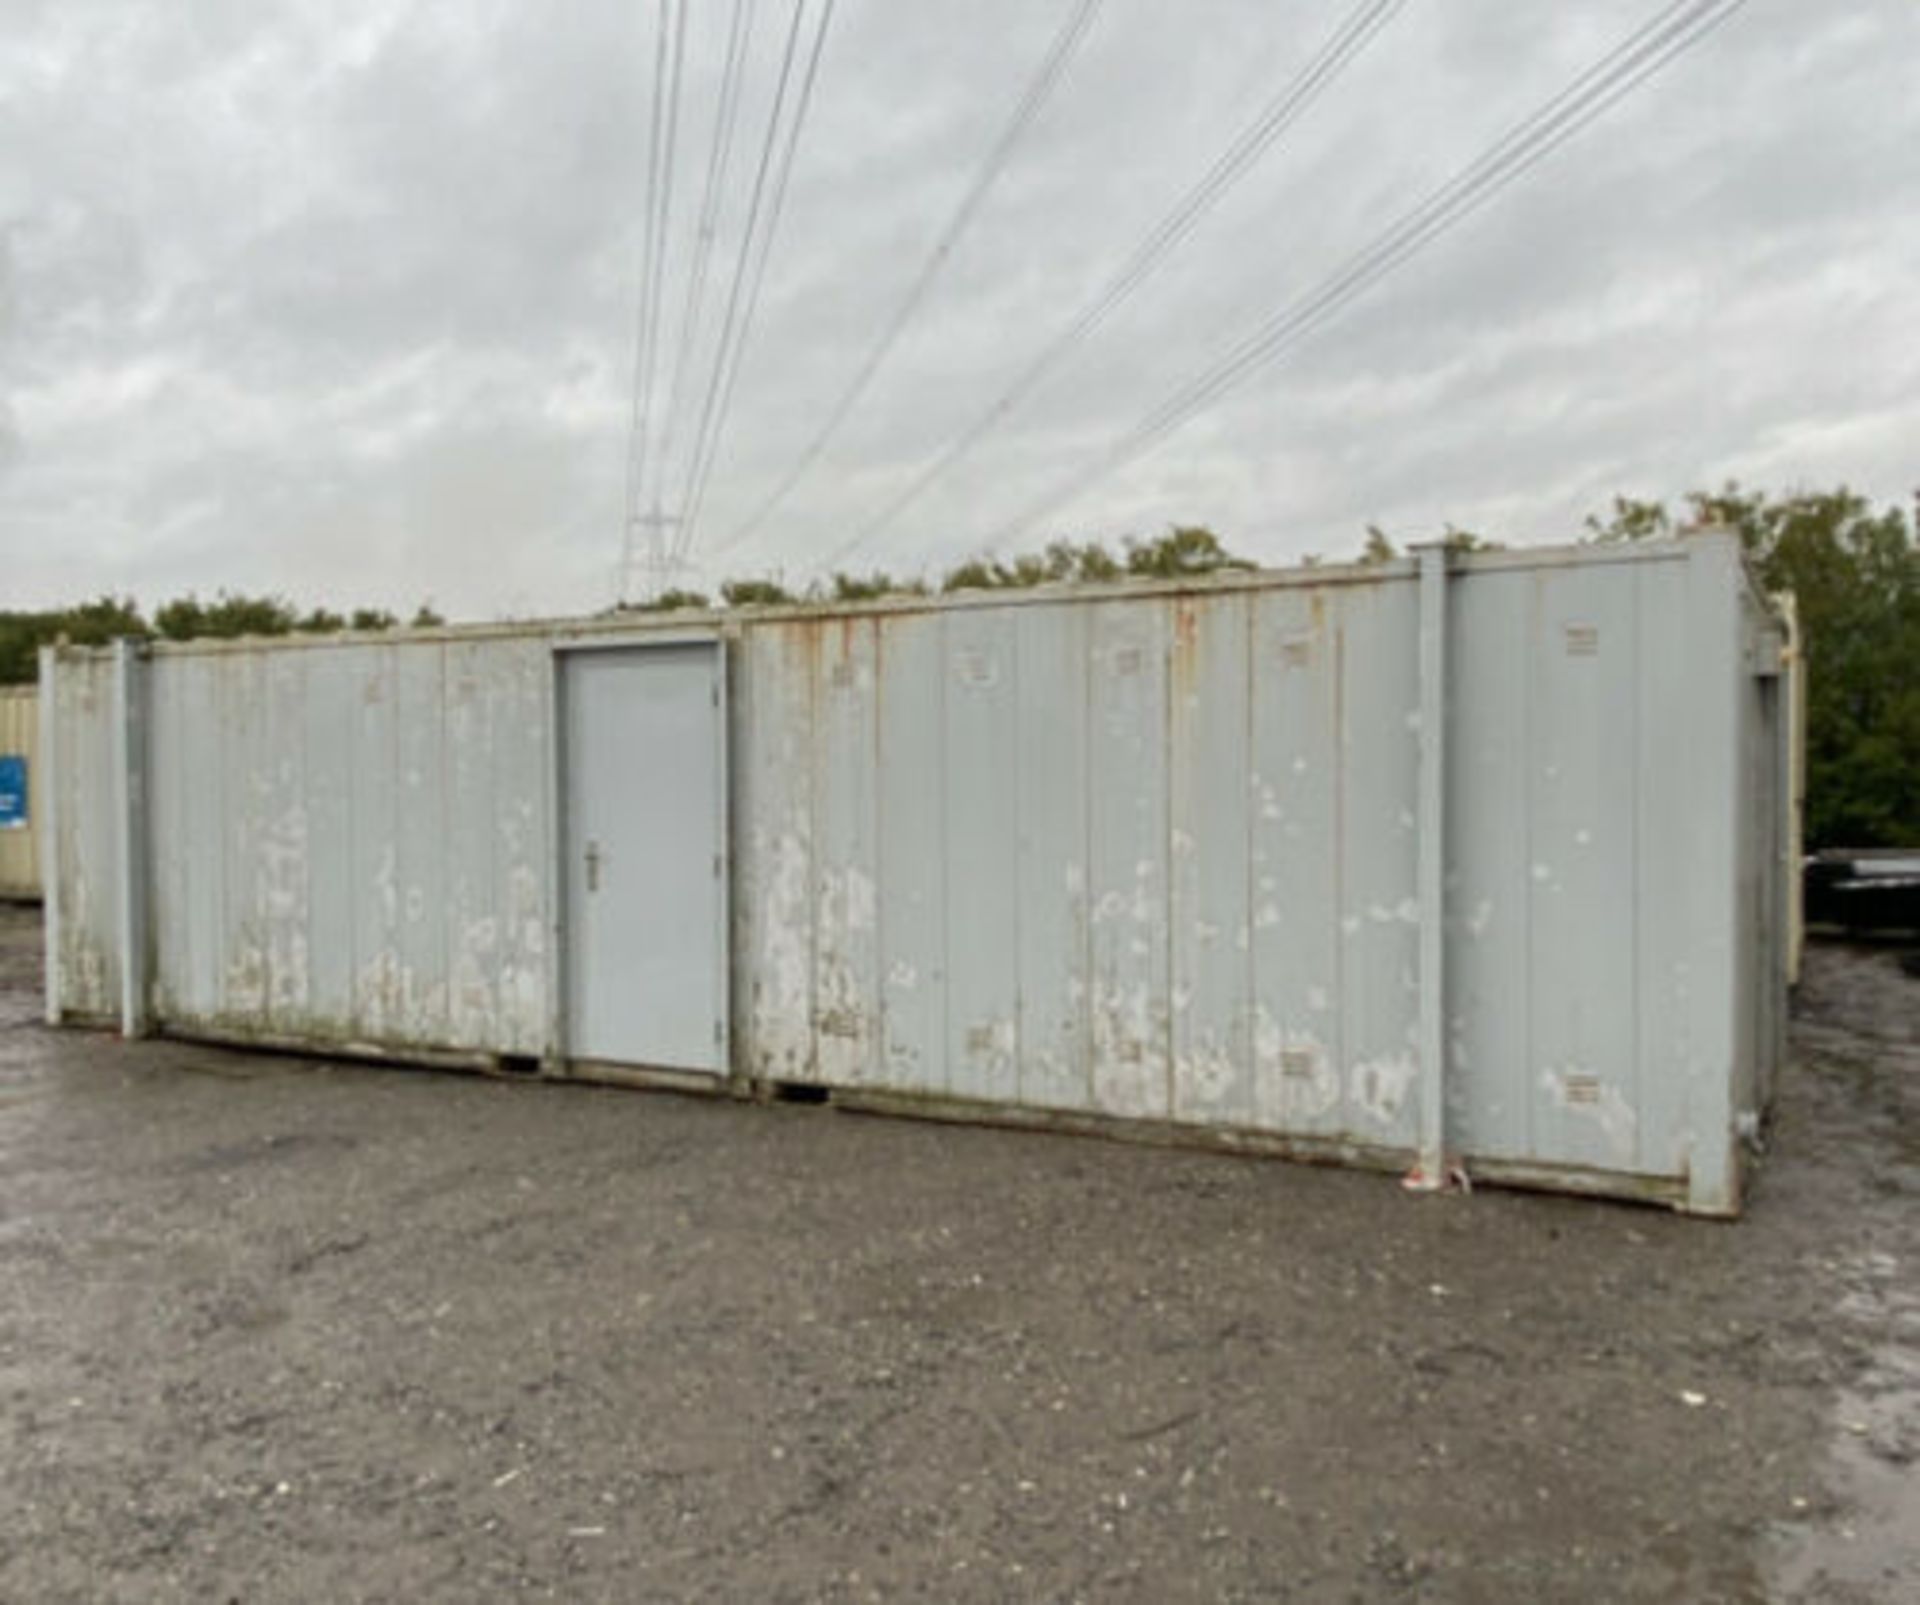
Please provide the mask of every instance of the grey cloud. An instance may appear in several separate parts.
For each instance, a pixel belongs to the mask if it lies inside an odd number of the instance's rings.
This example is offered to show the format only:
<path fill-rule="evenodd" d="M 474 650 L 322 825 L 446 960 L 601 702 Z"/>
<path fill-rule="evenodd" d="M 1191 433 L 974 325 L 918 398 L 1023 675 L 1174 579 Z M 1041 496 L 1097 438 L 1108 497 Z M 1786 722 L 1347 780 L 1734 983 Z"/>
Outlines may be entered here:
<path fill-rule="evenodd" d="M 308 599 L 535 612 L 603 603 L 620 534 L 652 9 L 604 0 L 560 9 L 451 5 L 16 3 L 0 71 L 0 539 L 9 599 L 54 600 L 103 588 L 278 587 Z M 1111 535 L 1199 517 L 1271 561 L 1352 548 L 1367 520 L 1422 534 L 1451 519 L 1513 539 L 1562 537 L 1617 490 L 1671 494 L 1732 475 L 1775 484 L 1848 480 L 1883 498 L 1907 494 L 1920 407 L 1920 109 L 1906 81 L 1920 22 L 1908 0 L 1753 0 L 1726 29 L 1445 240 L 1145 458 L 1090 486 L 1045 527 Z M 1518 8 L 1499 0 L 1417 0 L 1083 353 L 858 561 L 907 568 L 967 551 L 1043 490 L 1090 463 L 1206 357 L 1315 284 L 1383 224 L 1655 7 L 1652 0 Z M 1114 0 L 863 407 L 777 519 L 721 565 L 804 572 L 975 417 L 1330 30 L 1346 6 L 1206 0 L 1176 9 Z M 1066 1 L 909 6 L 842 0 L 713 488 L 703 541 L 722 537 L 786 469 L 912 276 L 1062 17 Z M 728 8 L 694 5 L 668 313 L 677 318 Z M 716 268 L 728 267 L 785 12 L 764 2 Z"/>

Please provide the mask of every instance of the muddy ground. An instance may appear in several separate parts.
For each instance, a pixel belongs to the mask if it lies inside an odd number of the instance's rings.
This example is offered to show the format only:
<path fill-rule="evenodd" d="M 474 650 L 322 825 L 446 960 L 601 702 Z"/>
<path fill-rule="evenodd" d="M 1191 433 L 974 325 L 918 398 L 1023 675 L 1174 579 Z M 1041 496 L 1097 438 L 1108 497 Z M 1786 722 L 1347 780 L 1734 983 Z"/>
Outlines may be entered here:
<path fill-rule="evenodd" d="M 1515 1192 L 1421 1199 L 1374 1175 L 1098 1142 L 646 1094 L 307 1062 L 40 1028 L 36 923 L 0 912 L 0 1599 L 983 1599 L 1892 1600 L 1920 1594 L 1920 987 L 1885 949 L 1813 948 L 1770 1155 L 1739 1224 Z"/>

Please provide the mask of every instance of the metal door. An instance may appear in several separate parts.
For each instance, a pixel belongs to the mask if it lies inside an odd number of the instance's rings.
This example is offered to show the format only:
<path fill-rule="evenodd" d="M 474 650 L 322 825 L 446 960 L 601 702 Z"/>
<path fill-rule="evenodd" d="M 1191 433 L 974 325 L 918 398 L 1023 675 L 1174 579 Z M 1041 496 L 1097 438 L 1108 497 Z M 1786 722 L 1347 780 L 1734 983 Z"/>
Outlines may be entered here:
<path fill-rule="evenodd" d="M 571 650 L 561 658 L 565 975 L 567 1050 L 576 1059 L 718 1074 L 726 1070 L 725 757 L 722 720 L 725 657 L 719 641 Z"/>

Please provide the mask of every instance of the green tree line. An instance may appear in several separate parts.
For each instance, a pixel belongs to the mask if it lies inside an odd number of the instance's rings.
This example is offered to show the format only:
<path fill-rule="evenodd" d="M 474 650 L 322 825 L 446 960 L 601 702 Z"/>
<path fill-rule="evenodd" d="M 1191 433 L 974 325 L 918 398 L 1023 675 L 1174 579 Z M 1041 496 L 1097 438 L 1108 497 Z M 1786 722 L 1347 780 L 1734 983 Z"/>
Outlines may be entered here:
<path fill-rule="evenodd" d="M 1657 501 L 1618 498 L 1608 515 L 1587 520 L 1586 540 L 1608 542 L 1661 538 L 1690 525 L 1717 524 L 1736 530 L 1762 586 L 1797 596 L 1808 681 L 1807 843 L 1812 846 L 1920 845 L 1920 508 L 1880 507 L 1846 489 L 1775 496 L 1731 486 L 1692 494 L 1677 510 Z M 732 578 L 719 587 L 719 605 L 732 608 L 1123 580 L 1178 578 L 1251 565 L 1202 526 L 1177 526 L 1156 539 L 1128 540 L 1117 552 L 1097 542 L 1057 541 L 1035 554 L 969 558 L 934 581 L 884 572 L 838 573 L 796 592 L 768 576 Z M 221 593 L 208 603 L 190 595 L 165 604 L 148 621 L 132 601 L 108 596 L 72 608 L 0 614 L 0 683 L 33 680 L 38 645 L 63 637 L 77 644 L 103 644 L 117 636 L 183 638 L 391 629 L 401 621 L 381 609 L 300 611 L 284 599 Z M 701 592 L 675 589 L 644 605 L 649 611 L 709 607 L 710 598 Z M 1388 562 L 1398 554 L 1386 532 L 1369 526 L 1357 561 Z M 1497 543 L 1449 525 L 1442 539 L 1454 551 L 1484 550 Z M 416 626 L 442 622 L 424 606 L 409 621 Z"/>
<path fill-rule="evenodd" d="M 102 646 L 117 638 L 184 640 L 394 629 L 403 622 L 384 609 L 360 608 L 344 614 L 318 607 L 304 612 L 286 598 L 221 592 L 208 602 L 192 592 L 159 606 L 149 619 L 133 599 L 108 595 L 67 608 L 0 612 L 0 684 L 30 683 L 36 678 L 38 648 L 62 639 L 76 646 Z M 939 584 L 942 591 L 1120 579 L 1127 576 L 1169 578 L 1226 568 L 1252 569 L 1253 563 L 1230 554 L 1211 530 L 1178 526 L 1154 541 L 1127 541 L 1117 556 L 1098 543 L 1055 542 L 1040 553 L 1005 562 L 971 559 L 949 572 Z M 926 595 L 932 589 L 925 580 L 876 572 L 864 575 L 841 574 L 797 592 L 768 577 L 731 579 L 719 588 L 725 607 L 870 600 L 890 595 Z M 676 588 L 640 606 L 644 612 L 709 607 L 704 593 Z M 406 621 L 410 627 L 428 627 L 446 622 L 429 606 L 423 605 Z"/>
<path fill-rule="evenodd" d="M 1878 507 L 1848 489 L 1774 497 L 1730 485 L 1718 493 L 1696 492 L 1687 499 L 1683 523 L 1723 525 L 1737 531 L 1762 587 L 1796 597 L 1806 675 L 1807 841 L 1810 847 L 1920 846 L 1920 508 Z M 1618 498 L 1609 517 L 1588 519 L 1589 538 L 1607 542 L 1660 538 L 1676 530 L 1676 516 L 1660 502 Z"/>
<path fill-rule="evenodd" d="M 839 572 L 795 592 L 773 577 L 730 579 L 719 586 L 720 605 L 729 608 L 762 605 L 859 602 L 889 597 L 1028 587 L 1046 584 L 1112 582 L 1129 578 L 1174 579 L 1225 569 L 1251 570 L 1257 565 L 1230 552 L 1215 533 L 1203 526 L 1176 526 L 1157 539 L 1127 539 L 1118 554 L 1099 542 L 1054 541 L 1041 551 L 1003 561 L 992 557 L 971 557 L 945 573 L 935 585 L 921 576 L 897 576 L 881 569 L 863 574 Z M 713 606 L 708 593 L 674 588 L 635 608 L 639 611 L 665 611 Z"/>
<path fill-rule="evenodd" d="M 1667 538 L 1688 527 L 1719 526 L 1736 531 L 1759 583 L 1769 593 L 1791 592 L 1797 601 L 1807 693 L 1805 838 L 1809 848 L 1920 845 L 1920 508 L 1879 507 L 1848 489 L 1774 496 L 1729 485 L 1719 492 L 1692 492 L 1677 513 L 1660 501 L 1618 497 L 1608 515 L 1586 520 L 1586 540 L 1605 543 Z M 1385 532 L 1369 526 L 1360 562 L 1384 562 L 1398 555 Z M 1453 550 L 1483 550 L 1495 544 L 1449 525 L 1444 541 Z"/>
<path fill-rule="evenodd" d="M 62 639 L 76 646 L 100 646 L 122 637 L 179 641 L 210 638 L 390 630 L 401 626 L 400 617 L 384 609 L 358 608 L 344 614 L 320 607 L 303 612 L 283 598 L 221 592 L 208 602 L 191 593 L 160 605 L 149 620 L 134 600 L 108 595 L 73 607 L 30 611 L 0 611 L 0 684 L 32 682 L 36 678 L 38 648 Z M 431 606 L 421 605 L 406 623 L 415 628 L 446 622 Z"/>

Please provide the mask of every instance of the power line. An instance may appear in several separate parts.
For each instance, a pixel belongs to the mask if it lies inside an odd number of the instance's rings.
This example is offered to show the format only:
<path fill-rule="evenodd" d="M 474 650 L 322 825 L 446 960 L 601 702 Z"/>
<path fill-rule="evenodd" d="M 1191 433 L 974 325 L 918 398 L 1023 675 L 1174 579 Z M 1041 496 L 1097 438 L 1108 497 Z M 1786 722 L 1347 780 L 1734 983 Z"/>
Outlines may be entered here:
<path fill-rule="evenodd" d="M 816 463 L 853 410 L 919 310 L 958 243 L 1011 158 L 1018 143 L 1035 122 L 1065 74 L 1068 65 L 1091 26 L 1104 0 L 1076 0 L 1064 23 L 1053 38 L 1040 65 L 1018 99 L 1013 112 L 898 306 L 818 429 L 792 466 L 754 511 L 711 549 L 717 555 L 753 535 Z"/>
<path fill-rule="evenodd" d="M 615 584 L 616 600 L 622 599 L 632 572 L 647 428 L 645 389 L 649 311 L 658 220 L 657 216 L 668 53 L 668 0 L 659 0 L 656 16 L 653 91 L 649 104 L 649 136 L 635 331 L 635 348 L 625 485 L 623 493 L 621 562 Z"/>
<path fill-rule="evenodd" d="M 808 0 L 796 0 L 738 255 L 714 364 L 703 403 L 681 506 L 682 520 L 674 555 L 677 560 L 690 545 L 731 401 L 740 359 L 750 329 L 799 140 L 814 86 L 836 0 L 826 0 L 818 15 L 813 42 L 774 177 L 773 195 L 755 254 L 755 232 L 769 173 L 774 167 L 781 120 Z"/>
<path fill-rule="evenodd" d="M 800 139 L 810 105 L 836 0 L 824 0 L 781 161 L 752 282 L 729 363 L 716 421 L 704 462 L 697 465 L 698 476 L 687 499 L 675 555 L 682 558 L 693 542 L 708 484 L 731 407 L 741 361 L 753 321 L 789 185 Z"/>
<path fill-rule="evenodd" d="M 652 512 L 644 513 L 655 412 L 661 314 L 672 210 L 681 89 L 684 73 L 686 0 L 660 0 L 656 38 L 655 88 L 649 156 L 649 213 L 646 227 L 635 365 L 622 571 L 618 588 L 622 600 L 632 580 L 635 536 L 643 528 L 649 532 L 649 566 L 657 570 L 664 556 L 662 517 L 655 488 Z"/>
<path fill-rule="evenodd" d="M 825 559 L 829 567 L 879 534 L 1000 424 L 1042 379 L 1082 345 L 1193 231 L 1206 214 L 1286 132 L 1405 4 L 1405 0 L 1359 0 L 1312 58 L 1223 151 L 1207 171 L 1150 230 L 1104 287 L 1037 355 L 998 398 L 920 474 Z"/>
<path fill-rule="evenodd" d="M 1728 20 L 1746 0 L 1676 0 L 1498 139 L 1466 168 L 1402 216 L 1319 285 L 1242 338 L 1113 444 L 1090 471 L 1075 476 L 1034 502 L 999 531 L 995 540 L 1011 539 L 1125 463 L 1143 454 L 1258 368 L 1278 358 L 1365 291 L 1480 208 L 1612 106 Z"/>
<path fill-rule="evenodd" d="M 751 258 L 767 180 L 777 146 L 780 121 L 792 75 L 804 19 L 806 0 L 794 0 L 792 19 L 788 29 L 738 247 L 712 365 L 695 432 L 688 473 L 689 486 L 704 453 L 726 365 L 728 351 L 738 319 L 740 301 Z"/>
<path fill-rule="evenodd" d="M 734 0 L 699 214 L 686 305 L 667 394 L 667 409 L 660 449 L 662 473 L 672 454 L 672 447 L 681 412 L 681 400 L 704 307 L 722 197 L 736 130 L 753 15 L 753 0 Z"/>
<path fill-rule="evenodd" d="M 665 288 L 665 272 L 672 211 L 681 89 L 684 73 L 685 38 L 687 21 L 687 0 L 678 0 L 674 7 L 672 57 L 665 116 L 665 138 L 661 175 L 660 221 L 652 270 L 648 338 L 647 406 L 651 415 L 659 358 L 659 323 Z M 647 441 L 643 440 L 643 464 Z"/>

